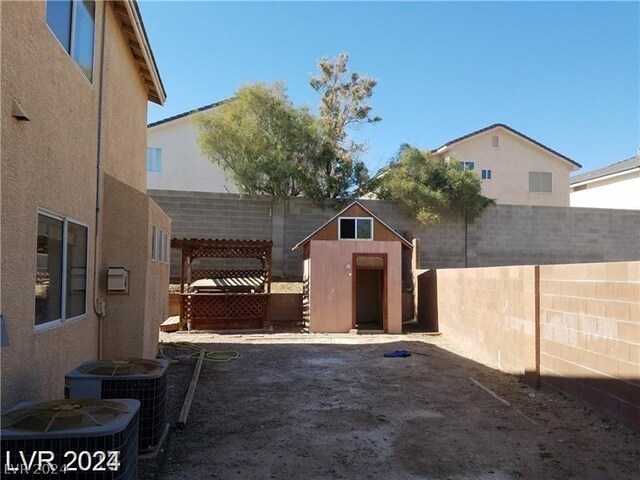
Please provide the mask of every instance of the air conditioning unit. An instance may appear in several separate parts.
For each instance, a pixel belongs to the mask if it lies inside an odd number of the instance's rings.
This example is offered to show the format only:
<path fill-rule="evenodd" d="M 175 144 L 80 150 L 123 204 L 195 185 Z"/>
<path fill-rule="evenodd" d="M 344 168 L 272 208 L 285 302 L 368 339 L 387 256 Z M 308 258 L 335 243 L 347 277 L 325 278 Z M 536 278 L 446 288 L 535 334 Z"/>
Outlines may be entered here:
<path fill-rule="evenodd" d="M 140 401 L 139 442 L 139 451 L 144 452 L 154 449 L 161 441 L 167 430 L 168 426 L 166 422 L 168 361 L 161 359 L 152 360 L 148 359 L 130 358 L 118 360 L 97 360 L 85 362 L 70 372 L 65 377 L 65 398 L 100 398 L 104 399 L 119 398 L 131 398 Z"/>
<path fill-rule="evenodd" d="M 135 480 L 138 473 L 138 416 L 140 401 L 129 399 L 107 400 L 85 399 L 66 399 L 49 402 L 22 404 L 3 415 L 0 433 L 0 450 L 2 454 L 2 464 L 3 478 L 21 479 L 42 478 L 106 479 L 111 480 Z"/>

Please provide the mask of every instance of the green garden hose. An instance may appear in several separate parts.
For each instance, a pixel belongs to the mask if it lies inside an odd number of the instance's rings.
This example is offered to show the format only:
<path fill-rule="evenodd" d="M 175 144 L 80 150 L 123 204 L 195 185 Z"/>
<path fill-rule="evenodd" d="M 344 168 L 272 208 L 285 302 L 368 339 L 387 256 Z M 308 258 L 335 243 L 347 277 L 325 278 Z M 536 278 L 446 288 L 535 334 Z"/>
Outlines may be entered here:
<path fill-rule="evenodd" d="M 236 351 L 221 351 L 209 350 L 189 342 L 159 342 L 159 354 L 170 363 L 178 363 L 186 359 L 195 358 L 199 357 L 201 351 L 205 352 L 203 360 L 218 363 L 223 363 L 235 360 L 241 357 L 240 353 Z M 169 346 L 181 349 L 193 350 L 191 351 L 193 352 L 179 359 L 171 357 L 164 353 L 164 347 Z"/>

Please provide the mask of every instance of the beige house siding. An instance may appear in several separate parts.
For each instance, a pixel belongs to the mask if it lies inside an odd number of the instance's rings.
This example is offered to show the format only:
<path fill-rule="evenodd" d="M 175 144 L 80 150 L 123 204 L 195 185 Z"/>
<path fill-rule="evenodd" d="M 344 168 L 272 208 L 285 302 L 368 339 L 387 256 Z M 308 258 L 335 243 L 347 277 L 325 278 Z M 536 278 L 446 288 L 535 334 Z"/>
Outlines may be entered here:
<path fill-rule="evenodd" d="M 492 178 L 488 180 L 481 180 L 483 195 L 494 199 L 500 204 L 556 206 L 569 206 L 569 173 L 579 168 L 574 165 L 517 135 L 501 127 L 477 134 L 452 145 L 443 151 L 439 150 L 436 155 L 441 158 L 452 157 L 459 161 L 475 161 L 475 170 L 480 177 L 483 169 L 490 169 Z M 529 172 L 550 172 L 552 176 L 552 193 L 529 193 Z M 493 146 L 493 136 L 498 136 L 498 146 Z"/>
<path fill-rule="evenodd" d="M 92 290 L 95 208 L 98 89 L 89 83 L 52 34 L 45 22 L 46 3 L 42 2 L 2 2 L 1 46 L 2 212 L 1 216 L 2 272 L 0 289 L 2 293 L 2 312 L 5 318 L 10 344 L 0 348 L 1 363 L 2 411 L 20 401 L 49 398 L 63 395 L 63 373 L 82 361 L 97 356 L 97 322 L 89 297 L 86 317 L 44 332 L 34 333 L 34 295 L 36 268 L 37 209 L 42 208 L 80 221 L 88 225 L 88 292 Z M 21 104 L 30 121 L 18 122 L 11 115 L 14 98 Z M 101 9 L 97 10 L 96 27 L 101 24 Z M 96 63 L 100 57 L 96 48 Z"/>
<path fill-rule="evenodd" d="M 162 152 L 162 168 L 160 172 L 147 172 L 147 188 L 152 189 L 175 190 L 207 192 L 238 193 L 236 185 L 219 166 L 211 162 L 206 156 L 201 153 L 197 140 L 198 134 L 193 114 L 148 128 L 147 139 L 148 147 L 161 148 Z"/>
<path fill-rule="evenodd" d="M 125 267 L 130 273 L 128 294 L 107 294 L 107 315 L 103 323 L 103 358 L 115 358 L 127 356 L 146 357 L 154 357 L 157 351 L 159 325 L 167 316 L 169 272 L 169 264 L 150 259 L 152 230 L 153 224 L 170 233 L 170 220 L 162 210 L 148 196 L 106 174 L 104 180 L 105 195 L 103 226 L 104 236 L 102 240 L 102 271 L 106 272 L 107 267 Z M 121 212 L 128 212 L 125 217 Z"/>
<path fill-rule="evenodd" d="M 106 47 L 103 111 L 102 161 L 104 171 L 122 180 L 123 197 L 141 196 L 138 201 L 113 210 L 115 189 L 103 189 L 102 218 L 99 225 L 99 249 L 103 265 L 111 265 L 116 255 L 108 250 L 135 245 L 129 253 L 142 255 L 141 265 L 132 263 L 132 278 L 142 280 L 131 285 L 160 285 L 168 276 L 168 267 L 149 268 L 147 244 L 148 224 L 152 216 L 169 231 L 169 220 L 145 194 L 146 109 L 148 93 L 140 80 L 140 76 L 110 3 L 96 2 L 93 84 L 89 82 L 46 25 L 46 2 L 2 2 L 1 47 L 1 202 L 1 310 L 6 322 L 9 345 L 0 347 L 1 375 L 1 410 L 5 411 L 20 401 L 58 398 L 63 395 L 65 373 L 81 362 L 99 356 L 99 321 L 93 309 L 96 220 L 96 194 L 100 93 L 100 63 L 103 9 L 108 6 L 105 41 Z M 87 276 L 86 315 L 37 333 L 34 328 L 37 220 L 38 208 L 87 224 Z M 121 332 L 118 342 L 129 339 L 133 330 L 140 333 L 129 349 L 121 350 L 128 356 L 151 356 L 154 339 L 149 324 L 159 322 L 158 309 L 146 308 L 150 294 L 158 304 L 163 304 L 163 297 L 156 286 L 153 295 L 142 289 L 137 296 L 129 295 L 126 316 L 130 330 Z M 20 103 L 30 121 L 22 123 L 11 116 L 14 99 Z M 118 303 L 109 296 L 107 300 L 107 318 L 114 321 Z M 139 224 L 144 226 L 138 237 L 121 229 Z M 105 271 L 99 271 L 100 296 L 104 296 Z M 120 244 L 110 246 L 104 242 L 111 237 L 118 237 Z M 122 235 L 109 231 L 110 224 L 119 224 Z M 112 326 L 107 326 L 105 334 L 110 335 Z M 104 185 L 111 183 L 104 174 Z"/>
<path fill-rule="evenodd" d="M 112 9 L 108 9 L 107 24 L 107 38 L 112 40 L 106 43 L 105 59 L 104 116 L 104 151 L 103 166 L 104 172 L 142 192 L 146 192 L 146 140 L 147 94 L 146 89 L 139 75 L 132 75 L 138 68 L 129 49 L 127 39 L 119 33 L 120 21 Z"/>

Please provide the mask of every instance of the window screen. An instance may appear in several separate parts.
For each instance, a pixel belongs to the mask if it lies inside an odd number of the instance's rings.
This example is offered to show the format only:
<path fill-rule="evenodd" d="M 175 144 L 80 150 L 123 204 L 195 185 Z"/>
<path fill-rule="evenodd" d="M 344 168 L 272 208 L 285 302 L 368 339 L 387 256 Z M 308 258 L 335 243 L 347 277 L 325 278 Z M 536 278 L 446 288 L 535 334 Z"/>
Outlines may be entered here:
<path fill-rule="evenodd" d="M 529 172 L 529 192 L 535 193 L 542 192 L 552 192 L 552 174 L 549 172 Z"/>

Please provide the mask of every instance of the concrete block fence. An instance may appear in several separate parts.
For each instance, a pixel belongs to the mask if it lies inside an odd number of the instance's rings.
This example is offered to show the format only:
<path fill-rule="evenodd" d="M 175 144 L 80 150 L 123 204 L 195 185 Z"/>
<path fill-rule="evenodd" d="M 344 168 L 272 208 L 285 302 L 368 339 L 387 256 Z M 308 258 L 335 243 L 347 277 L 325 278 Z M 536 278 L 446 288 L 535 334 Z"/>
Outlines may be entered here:
<path fill-rule="evenodd" d="M 419 321 L 431 328 L 438 329 L 452 341 L 461 346 L 477 361 L 512 374 L 521 375 L 532 385 L 545 385 L 573 395 L 640 431 L 640 261 L 577 264 L 430 270 L 418 276 Z"/>
<path fill-rule="evenodd" d="M 467 226 L 466 243 L 464 221 L 458 218 L 445 217 L 437 226 L 425 227 L 414 225 L 393 202 L 374 200 L 362 200 L 363 204 L 393 228 L 409 237 L 420 238 L 420 267 L 424 269 L 486 266 L 618 261 L 640 259 L 640 211 L 578 208 L 499 205 L 489 208 L 479 219 Z M 324 208 L 315 205 L 308 199 L 296 197 L 283 202 L 273 201 L 267 196 L 244 196 L 233 194 L 156 190 L 148 190 L 152 197 L 172 219 L 172 238 L 188 237 L 242 239 L 267 239 L 273 241 L 273 272 L 276 277 L 300 280 L 302 275 L 302 255 L 300 251 L 292 252 L 291 248 L 339 211 L 339 206 L 329 201 Z M 172 256 L 171 276 L 175 281 L 179 276 L 179 259 L 174 252 Z"/>

